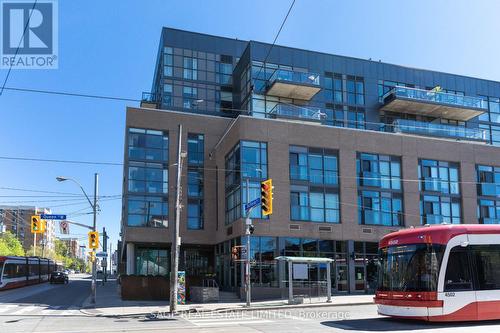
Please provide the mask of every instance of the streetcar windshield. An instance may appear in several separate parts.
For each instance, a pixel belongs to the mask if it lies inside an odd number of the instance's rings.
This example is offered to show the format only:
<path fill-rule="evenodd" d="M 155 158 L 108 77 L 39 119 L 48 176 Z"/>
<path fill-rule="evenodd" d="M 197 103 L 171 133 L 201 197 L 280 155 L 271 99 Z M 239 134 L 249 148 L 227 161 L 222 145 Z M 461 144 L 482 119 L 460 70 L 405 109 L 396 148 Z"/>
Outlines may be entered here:
<path fill-rule="evenodd" d="M 438 275 L 445 247 L 444 245 L 422 244 L 409 245 L 393 246 L 380 249 L 379 254 L 380 261 L 379 280 L 378 290 L 383 291 L 414 291 L 418 292 L 437 291 Z"/>

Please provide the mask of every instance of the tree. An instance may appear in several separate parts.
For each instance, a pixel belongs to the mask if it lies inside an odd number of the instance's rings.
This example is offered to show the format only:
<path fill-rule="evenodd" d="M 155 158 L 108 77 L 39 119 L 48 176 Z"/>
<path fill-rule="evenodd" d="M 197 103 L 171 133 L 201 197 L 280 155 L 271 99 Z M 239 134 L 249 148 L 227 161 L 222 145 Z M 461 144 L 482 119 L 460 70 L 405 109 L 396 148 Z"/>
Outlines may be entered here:
<path fill-rule="evenodd" d="M 1 234 L 0 235 L 0 255 L 8 256 L 24 256 L 25 254 L 22 246 L 18 239 L 11 233 L 11 232 L 7 231 Z"/>

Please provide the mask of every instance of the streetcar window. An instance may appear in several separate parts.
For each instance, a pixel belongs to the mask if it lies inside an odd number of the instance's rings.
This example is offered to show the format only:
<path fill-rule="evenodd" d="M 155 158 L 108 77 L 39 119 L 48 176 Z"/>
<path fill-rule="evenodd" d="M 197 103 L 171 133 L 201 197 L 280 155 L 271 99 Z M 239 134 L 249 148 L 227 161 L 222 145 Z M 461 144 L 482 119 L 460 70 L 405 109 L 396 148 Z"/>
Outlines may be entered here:
<path fill-rule="evenodd" d="M 8 279 L 6 278 L 11 278 L 22 277 L 26 275 L 26 265 L 24 264 L 20 264 L 9 263 L 5 264 L 4 269 L 3 278 Z"/>
<path fill-rule="evenodd" d="M 487 290 L 500 289 L 500 245 L 471 245 L 471 250 L 472 254 L 475 259 L 479 290 Z"/>
<path fill-rule="evenodd" d="M 445 285 L 444 287 L 445 291 L 468 290 L 472 290 L 472 278 L 471 274 L 469 257 L 467 249 L 460 246 L 457 246 L 452 249 L 449 256 L 448 263 L 445 276 Z"/>

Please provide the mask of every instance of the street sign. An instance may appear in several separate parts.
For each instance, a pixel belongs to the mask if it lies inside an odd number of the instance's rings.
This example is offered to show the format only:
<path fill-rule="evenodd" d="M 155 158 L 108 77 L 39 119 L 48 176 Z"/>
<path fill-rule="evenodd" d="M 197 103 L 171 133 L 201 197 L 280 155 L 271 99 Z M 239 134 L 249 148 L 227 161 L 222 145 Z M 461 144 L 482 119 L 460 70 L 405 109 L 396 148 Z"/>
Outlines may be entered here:
<path fill-rule="evenodd" d="M 67 222 L 67 221 L 62 220 L 64 221 L 60 221 L 60 232 L 63 234 L 69 234 L 69 226 Z"/>
<path fill-rule="evenodd" d="M 41 214 L 40 217 L 41 219 L 48 220 L 66 220 L 66 215 L 58 214 Z"/>
<path fill-rule="evenodd" d="M 108 256 L 109 255 L 105 252 L 98 252 L 100 253 L 96 253 L 97 258 L 98 257 L 102 257 L 104 258 Z"/>
<path fill-rule="evenodd" d="M 249 211 L 252 208 L 256 206 L 260 203 L 261 199 L 259 198 L 257 198 L 253 200 L 246 204 L 245 204 L 244 208 L 245 206 L 245 211 Z"/>

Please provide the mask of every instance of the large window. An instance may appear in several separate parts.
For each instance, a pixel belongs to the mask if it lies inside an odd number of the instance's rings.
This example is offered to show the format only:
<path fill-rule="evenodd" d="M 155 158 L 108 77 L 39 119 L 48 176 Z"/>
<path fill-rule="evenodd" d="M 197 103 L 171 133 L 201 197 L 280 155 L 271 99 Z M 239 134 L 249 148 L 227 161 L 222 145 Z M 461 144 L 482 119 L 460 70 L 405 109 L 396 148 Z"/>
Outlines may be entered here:
<path fill-rule="evenodd" d="M 396 226 L 403 225 L 403 213 L 402 194 L 398 193 L 378 191 L 363 190 L 359 192 L 358 203 L 359 220 L 360 224 L 373 225 Z"/>
<path fill-rule="evenodd" d="M 169 251 L 165 249 L 147 248 L 136 248 L 135 252 L 136 268 L 136 275 L 156 275 L 167 276 L 169 272 Z"/>
<path fill-rule="evenodd" d="M 168 161 L 168 135 L 161 131 L 147 129 L 129 128 L 128 135 L 128 156 L 130 160 L 143 160 L 164 161 Z"/>
<path fill-rule="evenodd" d="M 358 153 L 357 162 L 358 186 L 371 187 L 375 187 L 384 189 L 401 190 L 401 157 L 384 155 L 362 153 Z"/>
<path fill-rule="evenodd" d="M 166 197 L 152 196 L 141 196 L 129 195 L 128 200 L 128 226 L 153 227 L 168 227 L 168 202 Z"/>
<path fill-rule="evenodd" d="M 289 155 L 290 161 L 290 179 L 305 181 L 316 184 L 323 184 L 338 185 L 338 160 L 336 152 L 328 149 L 302 147 L 296 146 L 291 146 Z"/>
<path fill-rule="evenodd" d="M 290 200 L 290 218 L 293 220 L 319 222 L 339 223 L 340 221 L 338 178 L 338 159 L 336 151 L 327 149 L 296 146 L 290 146 L 289 154 L 291 187 Z"/>
<path fill-rule="evenodd" d="M 360 224 L 392 226 L 399 226 L 404 224 L 403 215 L 403 195 L 401 181 L 401 157 L 366 153 L 357 153 L 357 179 L 359 191 L 358 192 L 358 211 Z"/>
<path fill-rule="evenodd" d="M 468 252 L 467 248 L 458 246 L 453 248 L 452 248 L 449 255 L 448 262 L 446 269 L 444 291 L 464 291 L 473 289 L 472 276 L 470 261 Z"/>
<path fill-rule="evenodd" d="M 188 57 L 184 57 L 183 60 L 183 77 L 184 79 L 197 80 L 198 78 L 197 72 L 198 66 L 198 60 L 195 58 Z"/>
<path fill-rule="evenodd" d="M 320 222 L 339 223 L 340 221 L 339 204 L 339 196 L 336 189 L 331 189 L 319 187 L 296 185 L 291 185 L 290 202 L 291 212 L 290 212 L 292 220 L 305 221 Z"/>
<path fill-rule="evenodd" d="M 131 226 L 152 227 L 168 227 L 168 191 L 168 135 L 161 131 L 147 129 L 129 128 L 128 133 L 128 176 L 127 180 L 128 198 L 127 225 Z"/>
<path fill-rule="evenodd" d="M 438 276 L 444 251 L 444 245 L 416 244 L 418 245 L 407 245 L 386 247 L 380 250 L 379 256 L 380 262 L 378 290 L 389 291 L 424 292 L 437 291 Z"/>
<path fill-rule="evenodd" d="M 351 105 L 364 105 L 364 82 L 362 77 L 347 76 L 346 84 L 347 98 L 347 103 Z"/>
<path fill-rule="evenodd" d="M 173 51 L 171 47 L 164 47 L 163 64 L 163 75 L 169 77 L 173 76 Z"/>
<path fill-rule="evenodd" d="M 480 223 L 485 224 L 500 224 L 500 200 L 496 200 L 478 199 L 478 218 Z"/>
<path fill-rule="evenodd" d="M 201 134 L 195 134 L 189 133 L 188 136 L 188 205 L 187 209 L 188 221 L 188 229 L 194 229 L 196 230 L 203 229 L 204 223 L 204 218 L 203 214 L 204 210 L 203 190 L 204 176 L 204 136 Z"/>
<path fill-rule="evenodd" d="M 419 160 L 419 169 L 420 187 L 421 191 L 432 192 L 440 192 L 444 194 L 459 194 L 459 170 L 458 163 L 447 162 L 434 160 Z"/>
<path fill-rule="evenodd" d="M 274 259 L 278 252 L 277 239 L 274 237 L 251 237 L 251 250 L 250 257 L 253 263 L 251 267 L 251 285 L 273 287 L 278 287 L 279 283 L 278 276 L 278 269 L 276 261 Z M 246 244 L 246 237 L 241 237 L 241 244 Z"/>
<path fill-rule="evenodd" d="M 460 198 L 456 198 L 441 196 L 427 195 L 423 195 L 421 201 L 420 207 L 421 213 L 421 224 L 437 224 L 444 223 L 461 224 L 461 211 Z"/>
<path fill-rule="evenodd" d="M 477 271 L 478 286 L 479 290 L 496 290 L 500 289 L 500 245 L 471 245 L 470 250 L 472 255 L 475 259 L 476 273 Z"/>
<path fill-rule="evenodd" d="M 500 199 L 500 167 L 496 167 L 483 165 L 476 165 L 477 175 L 477 180 L 478 186 L 477 188 L 478 192 L 478 196 L 495 197 Z"/>
<path fill-rule="evenodd" d="M 260 182 L 268 178 L 267 171 L 267 143 L 263 142 L 249 141 L 241 141 L 226 155 L 225 162 L 225 170 L 226 218 L 226 223 L 230 223 L 244 215 L 244 208 L 242 204 L 247 202 L 247 179 L 248 183 L 249 201 L 260 197 Z M 262 216 L 260 204 L 251 211 L 250 217 L 255 218 L 268 218 Z"/>

